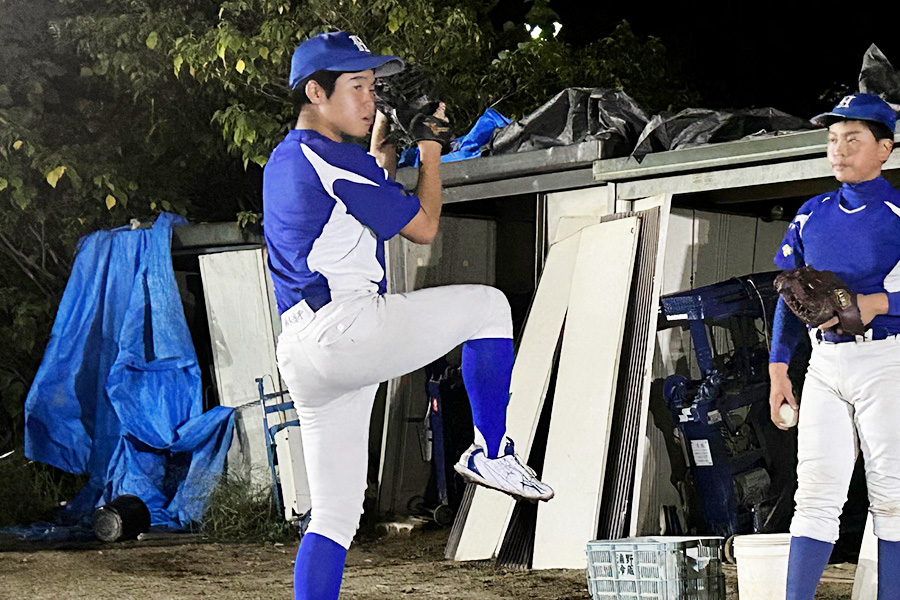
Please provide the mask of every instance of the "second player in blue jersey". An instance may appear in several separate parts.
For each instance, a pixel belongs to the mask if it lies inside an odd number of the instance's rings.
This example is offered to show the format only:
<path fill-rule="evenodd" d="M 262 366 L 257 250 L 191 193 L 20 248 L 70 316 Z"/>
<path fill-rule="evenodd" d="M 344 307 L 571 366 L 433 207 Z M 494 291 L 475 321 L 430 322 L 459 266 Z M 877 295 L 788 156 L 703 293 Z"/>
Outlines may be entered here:
<path fill-rule="evenodd" d="M 892 153 L 896 113 L 883 99 L 866 93 L 847 96 L 831 111 L 814 120 L 829 126 L 827 156 L 840 189 L 807 200 L 791 223 L 774 260 L 782 270 L 808 266 L 837 273 L 858 296 L 858 304 L 866 332 L 864 336 L 840 335 L 833 330 L 834 319 L 811 331 L 791 313 L 781 299 L 777 304 L 770 358 L 770 406 L 774 423 L 782 427 L 780 412 L 785 403 L 799 410 L 798 437 L 798 486 L 795 496 L 796 508 L 792 523 L 787 589 L 787 600 L 811 600 L 839 533 L 839 521 L 858 452 L 863 451 L 870 502 L 879 549 L 878 600 L 900 599 L 900 443 L 900 193 L 882 177 L 882 167 Z M 811 335 L 813 348 L 799 408 L 787 375 L 788 364 L 800 335 Z"/>

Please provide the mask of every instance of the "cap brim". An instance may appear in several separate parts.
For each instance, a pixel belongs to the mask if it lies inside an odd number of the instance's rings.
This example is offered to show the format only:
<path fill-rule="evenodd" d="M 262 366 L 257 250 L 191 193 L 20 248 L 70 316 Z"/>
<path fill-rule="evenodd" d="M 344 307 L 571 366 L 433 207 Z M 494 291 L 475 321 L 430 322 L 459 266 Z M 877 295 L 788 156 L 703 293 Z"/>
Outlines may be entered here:
<path fill-rule="evenodd" d="M 866 121 L 883 125 L 889 128 L 883 121 L 875 118 L 867 118 L 831 112 L 827 113 L 823 113 L 814 117 L 810 120 L 813 124 L 828 127 L 839 121 Z"/>
<path fill-rule="evenodd" d="M 358 72 L 372 69 L 376 77 L 388 76 L 401 72 L 405 67 L 405 61 L 394 55 L 367 55 L 365 56 L 357 56 L 338 58 L 324 66 L 319 70 L 349 72 Z M 292 90 L 304 79 L 310 76 L 313 72 L 295 75 L 289 83 Z"/>
<path fill-rule="evenodd" d="M 841 115 L 837 113 L 831 112 L 820 114 L 810 119 L 813 124 L 827 127 L 839 120 L 846 119 L 848 118 L 844 115 Z"/>
<path fill-rule="evenodd" d="M 404 68 L 405 64 L 403 60 L 396 56 L 388 55 L 368 55 L 370 56 L 350 57 L 330 63 L 325 69 L 331 71 L 357 72 L 368 70 L 374 70 L 376 76 L 385 76 L 394 74 L 399 72 Z"/>

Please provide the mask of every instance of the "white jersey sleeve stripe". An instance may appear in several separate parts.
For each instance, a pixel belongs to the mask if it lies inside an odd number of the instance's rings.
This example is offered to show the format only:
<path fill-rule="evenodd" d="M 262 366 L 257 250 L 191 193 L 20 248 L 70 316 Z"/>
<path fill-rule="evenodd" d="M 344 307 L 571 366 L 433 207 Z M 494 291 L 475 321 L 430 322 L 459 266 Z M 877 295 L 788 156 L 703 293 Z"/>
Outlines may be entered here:
<path fill-rule="evenodd" d="M 372 232 L 348 214 L 346 205 L 334 191 L 335 181 L 342 180 L 378 187 L 378 184 L 361 175 L 335 166 L 327 162 L 306 144 L 300 144 L 301 150 L 314 169 L 321 182 L 323 188 L 337 203 L 319 238 L 315 240 L 307 257 L 307 267 L 326 276 L 333 299 L 340 295 L 339 290 L 350 290 L 354 292 L 361 289 L 373 293 L 377 291 L 377 282 L 384 278 L 384 270 L 376 259 L 377 240 Z"/>
<path fill-rule="evenodd" d="M 327 162 L 317 154 L 306 144 L 301 144 L 301 150 L 316 172 L 325 191 L 334 199 L 343 206 L 343 201 L 334 193 L 334 186 L 335 182 L 341 179 L 356 183 L 378 187 L 377 183 L 357 173 L 336 167 Z"/>

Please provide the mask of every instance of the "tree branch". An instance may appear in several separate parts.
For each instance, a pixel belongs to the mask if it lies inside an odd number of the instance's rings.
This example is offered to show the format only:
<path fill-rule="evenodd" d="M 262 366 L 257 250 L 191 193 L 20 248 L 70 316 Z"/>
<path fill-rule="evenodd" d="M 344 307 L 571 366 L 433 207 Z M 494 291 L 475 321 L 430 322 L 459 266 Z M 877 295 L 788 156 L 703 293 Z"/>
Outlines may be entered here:
<path fill-rule="evenodd" d="M 41 266 L 48 276 L 56 277 L 59 276 L 65 276 L 68 266 L 61 261 L 50 245 L 45 242 L 44 225 L 42 222 L 40 235 L 32 225 L 27 225 L 32 234 L 39 238 L 41 244 L 42 254 Z M 53 274 L 46 266 L 46 258 L 49 257 L 56 267 L 60 267 L 59 273 Z"/>
<path fill-rule="evenodd" d="M 39 289 L 49 297 L 53 296 L 50 290 L 42 284 L 28 266 L 40 269 L 34 263 L 15 248 L 4 234 L 0 232 L 0 240 L 4 243 L 5 247 L 0 247 L 5 253 L 11 257 L 25 274 L 30 279 L 37 285 Z M 50 275 L 48 271 L 44 271 L 45 275 Z"/>

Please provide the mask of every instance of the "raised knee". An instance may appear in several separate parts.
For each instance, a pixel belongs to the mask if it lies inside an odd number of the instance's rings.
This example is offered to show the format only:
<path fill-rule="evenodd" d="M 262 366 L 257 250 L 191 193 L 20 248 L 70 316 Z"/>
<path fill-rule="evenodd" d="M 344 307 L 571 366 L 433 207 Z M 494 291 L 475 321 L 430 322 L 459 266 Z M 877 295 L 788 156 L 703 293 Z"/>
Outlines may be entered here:
<path fill-rule="evenodd" d="M 490 286 L 481 286 L 482 292 L 485 296 L 486 313 L 494 327 L 510 331 L 505 335 L 498 335 L 495 337 L 512 337 L 512 327 L 511 308 L 508 300 L 504 293 L 498 289 Z"/>

